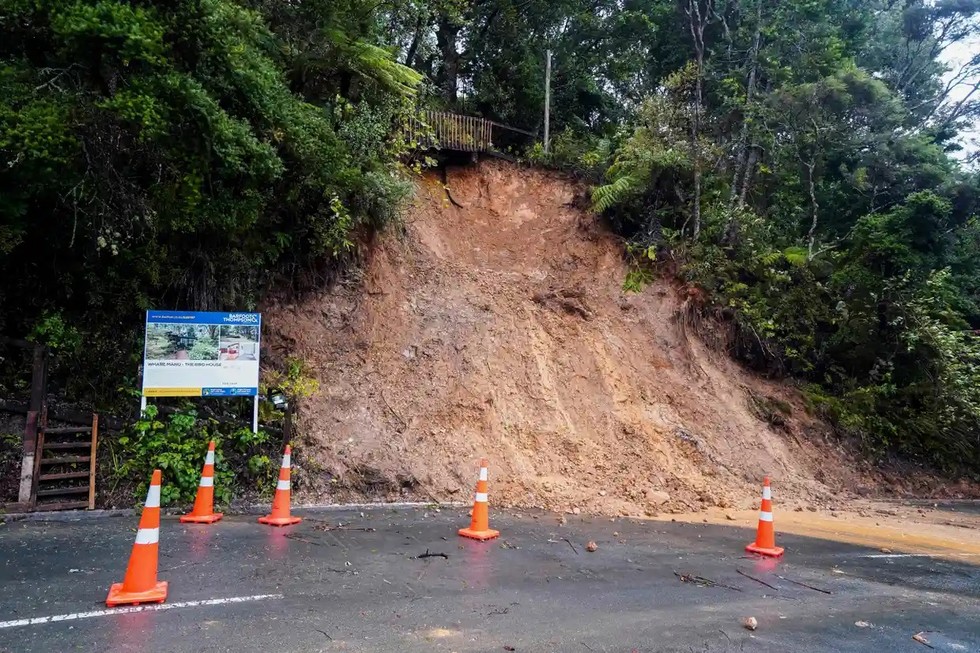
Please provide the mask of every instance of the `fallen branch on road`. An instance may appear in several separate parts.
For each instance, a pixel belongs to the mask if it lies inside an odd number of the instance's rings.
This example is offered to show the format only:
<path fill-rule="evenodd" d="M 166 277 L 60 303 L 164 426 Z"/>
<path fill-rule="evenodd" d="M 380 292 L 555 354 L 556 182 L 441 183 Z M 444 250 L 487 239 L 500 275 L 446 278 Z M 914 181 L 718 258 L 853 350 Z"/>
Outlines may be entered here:
<path fill-rule="evenodd" d="M 780 579 L 794 584 L 803 587 L 826 594 L 830 596 L 833 592 L 819 588 L 781 576 L 776 577 Z"/>
<path fill-rule="evenodd" d="M 761 584 L 774 590 L 778 591 L 778 588 L 760 579 L 754 577 L 748 574 L 737 568 L 736 567 L 736 572 L 740 575 Z"/>
<path fill-rule="evenodd" d="M 313 530 L 322 532 L 339 531 L 352 531 L 375 532 L 377 528 L 369 527 L 356 527 L 342 524 L 330 525 L 327 521 L 306 517 L 307 521 L 317 522 L 313 527 Z"/>
<path fill-rule="evenodd" d="M 731 590 L 741 592 L 741 589 L 720 583 L 714 581 L 703 577 L 687 574 L 681 574 L 675 571 L 674 570 L 674 575 L 678 577 L 682 582 L 690 582 L 700 586 L 711 587 L 720 587 Z"/>

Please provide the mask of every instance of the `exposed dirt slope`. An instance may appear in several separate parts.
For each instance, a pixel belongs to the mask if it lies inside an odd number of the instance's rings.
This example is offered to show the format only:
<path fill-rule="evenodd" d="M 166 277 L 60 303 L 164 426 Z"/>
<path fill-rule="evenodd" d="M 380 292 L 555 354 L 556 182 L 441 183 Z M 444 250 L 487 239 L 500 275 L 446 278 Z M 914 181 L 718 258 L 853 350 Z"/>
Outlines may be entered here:
<path fill-rule="evenodd" d="M 762 475 L 771 473 L 779 497 L 801 504 L 826 503 L 840 487 L 859 488 L 870 481 L 823 439 L 824 428 L 808 419 L 790 391 L 747 374 L 723 355 L 707 349 L 684 325 L 681 295 L 664 281 L 637 295 L 623 294 L 622 245 L 574 202 L 580 189 L 562 175 L 486 161 L 477 166 L 449 170 L 449 187 L 462 208 L 451 205 L 436 175 L 425 178 L 405 219 L 405 233 L 388 235 L 371 247 L 362 275 L 302 303 L 266 306 L 268 341 L 276 352 L 306 358 L 322 384 L 320 393 L 303 405 L 300 428 L 306 437 L 297 475 L 301 499 L 325 501 L 405 497 L 468 501 L 475 481 L 475 462 L 483 455 L 491 460 L 491 495 L 496 503 L 639 515 L 716 506 L 746 507 L 755 501 Z M 785 427 L 774 430 L 749 408 L 752 395 L 784 399 L 794 407 Z"/>

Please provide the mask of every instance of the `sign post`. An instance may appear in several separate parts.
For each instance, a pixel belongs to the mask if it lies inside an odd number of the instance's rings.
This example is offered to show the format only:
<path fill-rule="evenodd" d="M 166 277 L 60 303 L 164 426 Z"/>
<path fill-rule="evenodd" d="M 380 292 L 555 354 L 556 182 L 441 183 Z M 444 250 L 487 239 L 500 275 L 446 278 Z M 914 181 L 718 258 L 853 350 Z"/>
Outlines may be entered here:
<path fill-rule="evenodd" d="M 147 310 L 141 407 L 145 412 L 147 397 L 183 396 L 216 397 L 249 396 L 254 398 L 252 428 L 258 432 L 258 402 L 261 314 Z"/>

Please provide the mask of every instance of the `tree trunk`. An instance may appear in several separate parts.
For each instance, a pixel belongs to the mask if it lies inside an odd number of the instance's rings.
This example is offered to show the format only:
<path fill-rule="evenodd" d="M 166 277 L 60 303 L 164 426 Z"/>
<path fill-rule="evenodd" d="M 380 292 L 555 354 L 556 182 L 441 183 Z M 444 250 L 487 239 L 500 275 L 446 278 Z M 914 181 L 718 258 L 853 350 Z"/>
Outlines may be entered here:
<path fill-rule="evenodd" d="M 751 181 L 754 175 L 755 167 L 759 157 L 759 150 L 756 146 L 749 147 L 749 152 L 740 190 L 738 204 L 739 208 L 744 207 Z"/>
<path fill-rule="evenodd" d="M 416 25 L 412 40 L 407 51 L 404 65 L 408 67 L 412 67 L 420 44 L 422 39 L 423 31 L 423 26 L 425 25 L 424 16 L 421 12 L 416 23 Z"/>
<path fill-rule="evenodd" d="M 693 236 L 694 240 L 698 239 L 701 227 L 701 184 L 702 180 L 701 155 L 699 142 L 703 99 L 703 70 L 705 46 L 704 41 L 704 33 L 710 11 L 712 0 L 708 0 L 708 4 L 703 12 L 700 4 L 701 0 L 688 0 L 686 11 L 695 51 L 696 71 L 694 105 L 690 131 L 692 160 L 693 164 L 693 201 L 692 210 Z"/>
<path fill-rule="evenodd" d="M 756 153 L 748 141 L 748 131 L 749 115 L 754 97 L 758 72 L 758 60 L 761 42 L 762 10 L 763 0 L 757 0 L 756 9 L 756 22 L 752 45 L 749 55 L 749 73 L 746 89 L 746 99 L 743 112 L 743 118 L 739 140 L 739 150 L 737 154 L 735 171 L 734 171 L 729 204 L 730 210 L 734 207 L 743 208 L 747 194 L 749 181 L 751 176 L 750 165 L 755 165 L 750 161 Z M 735 219 L 733 213 L 728 220 Z"/>
<path fill-rule="evenodd" d="M 437 45 L 441 54 L 441 60 L 436 78 L 436 85 L 440 89 L 443 99 L 450 104 L 455 103 L 457 99 L 458 81 L 460 62 L 460 55 L 457 49 L 457 41 L 459 32 L 461 28 L 459 22 L 452 17 L 443 14 L 439 19 L 437 31 Z"/>
<path fill-rule="evenodd" d="M 808 235 L 808 255 L 807 260 L 812 261 L 814 255 L 813 253 L 815 241 L 815 234 L 818 224 L 818 203 L 815 190 L 814 172 L 816 163 L 815 158 L 812 158 L 804 164 L 807 169 L 807 175 L 809 195 L 811 203 L 812 220 Z"/>

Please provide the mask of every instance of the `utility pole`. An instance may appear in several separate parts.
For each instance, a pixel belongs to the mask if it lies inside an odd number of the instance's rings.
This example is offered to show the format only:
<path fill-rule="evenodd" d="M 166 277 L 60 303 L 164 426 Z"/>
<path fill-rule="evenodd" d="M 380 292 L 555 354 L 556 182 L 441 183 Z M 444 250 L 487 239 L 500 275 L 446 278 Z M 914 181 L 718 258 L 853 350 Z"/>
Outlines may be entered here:
<path fill-rule="evenodd" d="M 544 133 L 544 152 L 548 154 L 550 145 L 550 90 L 551 68 L 552 53 L 550 49 L 546 51 L 546 68 L 545 91 Z"/>

